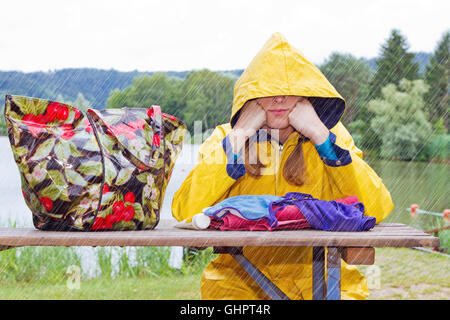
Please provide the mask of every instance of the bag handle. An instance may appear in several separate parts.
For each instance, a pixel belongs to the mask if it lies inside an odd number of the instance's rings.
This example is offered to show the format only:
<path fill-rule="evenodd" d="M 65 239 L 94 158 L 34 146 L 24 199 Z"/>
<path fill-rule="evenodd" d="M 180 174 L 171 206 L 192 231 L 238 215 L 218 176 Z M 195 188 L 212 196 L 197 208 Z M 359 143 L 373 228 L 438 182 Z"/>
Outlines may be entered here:
<path fill-rule="evenodd" d="M 153 119 L 152 129 L 153 131 L 153 139 L 151 149 L 152 147 L 153 156 L 147 164 L 143 162 L 131 153 L 129 155 L 133 162 L 139 163 L 139 164 L 147 169 L 151 168 L 153 164 L 157 161 L 161 154 L 164 153 L 164 132 L 163 128 L 162 115 L 160 106 L 153 106 L 147 110 L 147 115 Z M 101 114 L 98 110 L 93 109 L 89 109 L 87 114 L 89 118 L 94 117 L 96 122 L 105 127 L 110 129 L 110 125 L 106 123 Z M 127 148 L 120 140 L 116 135 L 113 135 L 113 138 L 119 147 L 123 150 L 127 150 Z M 96 126 L 92 127 L 96 132 L 97 130 Z"/>
<path fill-rule="evenodd" d="M 154 156 L 151 160 L 152 163 L 156 161 L 158 158 L 161 152 L 161 148 L 165 148 L 164 147 L 164 145 L 161 145 L 161 141 L 165 142 L 164 141 L 164 132 L 162 114 L 160 106 L 156 105 L 152 105 L 150 110 L 152 110 L 152 114 L 154 121 L 153 134 L 153 138 L 152 151 L 155 151 L 157 148 L 159 152 L 154 152 Z M 163 149 L 162 153 L 166 152 Z M 157 137 L 159 138 L 155 138 L 155 135 Z"/>

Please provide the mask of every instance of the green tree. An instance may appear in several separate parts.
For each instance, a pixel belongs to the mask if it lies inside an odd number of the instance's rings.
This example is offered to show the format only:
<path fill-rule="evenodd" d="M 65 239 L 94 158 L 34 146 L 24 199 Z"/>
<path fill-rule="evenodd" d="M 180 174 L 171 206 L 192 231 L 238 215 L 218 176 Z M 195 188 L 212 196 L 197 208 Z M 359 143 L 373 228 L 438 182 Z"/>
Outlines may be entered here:
<path fill-rule="evenodd" d="M 87 100 L 81 92 L 79 92 L 75 101 L 71 101 L 69 100 L 64 98 L 62 94 L 58 94 L 56 100 L 56 101 L 67 104 L 73 106 L 82 111 L 85 112 L 90 108 L 92 108 L 92 104 Z"/>
<path fill-rule="evenodd" d="M 87 100 L 81 92 L 79 92 L 76 99 L 73 103 L 72 105 L 82 111 L 85 112 L 90 108 L 92 108 L 92 107 L 91 103 Z"/>
<path fill-rule="evenodd" d="M 358 113 L 367 102 L 367 98 L 369 93 L 369 85 L 372 74 L 369 66 L 363 61 L 354 57 L 350 54 L 332 53 L 320 68 L 320 69 L 346 101 L 346 110 L 342 120 L 345 125 L 349 124 L 358 117 Z"/>
<path fill-rule="evenodd" d="M 373 97 L 380 97 L 381 89 L 390 83 L 398 85 L 401 79 L 415 80 L 419 78 L 419 64 L 412 61 L 416 54 L 408 52 L 409 47 L 405 38 L 399 31 L 394 29 L 384 45 L 382 45 L 380 55 L 376 62 L 378 68 L 371 83 L 372 93 Z"/>
<path fill-rule="evenodd" d="M 195 121 L 202 121 L 202 128 L 204 132 L 206 129 L 213 128 L 220 124 L 229 122 L 233 96 L 233 87 L 235 82 L 235 78 L 207 70 L 193 71 L 188 73 L 181 86 L 181 98 L 180 102 L 182 106 L 184 118 L 189 128 L 192 129 Z"/>
<path fill-rule="evenodd" d="M 124 107 L 135 108 L 147 108 L 153 105 L 160 105 L 163 112 L 177 116 L 181 116 L 182 113 L 179 107 L 179 95 L 178 90 L 181 80 L 174 78 L 170 78 L 164 73 L 156 73 L 151 76 L 145 75 L 133 79 L 132 84 L 123 90 L 116 89 L 111 92 L 106 104 L 107 108 L 120 108 Z"/>
<path fill-rule="evenodd" d="M 448 130 L 449 121 L 450 103 L 449 95 L 450 87 L 450 31 L 446 31 L 443 35 L 441 39 L 438 43 L 435 51 L 430 59 L 430 63 L 427 67 L 425 73 L 425 80 L 430 88 L 425 97 L 425 101 L 427 105 L 427 110 L 429 111 L 431 120 L 435 125 L 441 118 L 445 126 Z"/>
<path fill-rule="evenodd" d="M 426 145 L 431 141 L 432 127 L 424 111 L 425 107 L 423 97 L 429 87 L 421 80 L 412 80 L 402 79 L 397 87 L 395 84 L 389 84 L 382 89 L 382 98 L 373 100 L 368 103 L 367 108 L 376 115 L 370 122 L 372 128 L 380 137 L 382 141 L 381 150 L 381 156 L 387 158 L 397 158 L 405 160 L 417 159 L 420 154 L 425 151 Z"/>
<path fill-rule="evenodd" d="M 346 101 L 346 110 L 342 120 L 352 134 L 358 147 L 364 150 L 378 151 L 382 141 L 370 126 L 370 121 L 374 115 L 365 106 L 372 97 L 370 83 L 374 73 L 366 62 L 349 54 L 332 53 L 331 55 L 320 68 L 329 81 L 331 82 Z"/>

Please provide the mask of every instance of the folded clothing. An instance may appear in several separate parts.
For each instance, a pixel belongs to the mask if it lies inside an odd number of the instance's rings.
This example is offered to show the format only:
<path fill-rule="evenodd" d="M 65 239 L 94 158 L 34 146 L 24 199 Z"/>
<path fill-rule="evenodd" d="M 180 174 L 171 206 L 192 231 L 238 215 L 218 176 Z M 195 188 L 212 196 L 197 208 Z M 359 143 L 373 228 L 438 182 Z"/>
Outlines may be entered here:
<path fill-rule="evenodd" d="M 219 219 L 223 218 L 230 214 L 246 220 L 253 221 L 262 219 L 266 219 L 270 226 L 277 226 L 277 220 L 274 213 L 270 211 L 271 203 L 278 201 L 283 198 L 277 196 L 269 195 L 240 195 L 225 199 L 211 207 L 204 208 L 202 212 L 206 215 Z"/>
<path fill-rule="evenodd" d="M 257 231 L 266 230 L 271 231 L 275 230 L 298 229 L 309 228 L 311 227 L 299 209 L 294 205 L 288 205 L 283 207 L 277 206 L 273 208 L 277 211 L 275 215 L 278 222 L 276 226 L 271 226 L 267 219 L 263 218 L 255 220 L 248 220 L 234 214 L 226 214 L 221 218 L 212 218 L 209 228 L 221 230 L 244 230 Z"/>
<path fill-rule="evenodd" d="M 277 230 L 310 228 L 329 231 L 365 231 L 374 227 L 376 221 L 374 217 L 364 216 L 364 206 L 355 195 L 332 201 L 318 200 L 307 194 L 299 193 L 287 193 L 283 198 L 271 195 L 246 195 L 231 197 L 220 202 L 214 206 L 203 209 L 203 213 L 211 217 L 210 228 L 222 230 Z"/>

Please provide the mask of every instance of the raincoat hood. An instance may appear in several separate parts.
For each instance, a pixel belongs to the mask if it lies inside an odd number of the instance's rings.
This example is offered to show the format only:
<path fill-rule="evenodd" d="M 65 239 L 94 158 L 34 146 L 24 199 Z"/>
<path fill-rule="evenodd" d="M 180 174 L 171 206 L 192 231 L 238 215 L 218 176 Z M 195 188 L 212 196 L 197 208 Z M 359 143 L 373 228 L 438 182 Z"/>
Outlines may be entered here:
<path fill-rule="evenodd" d="M 295 95 L 309 98 L 322 122 L 330 129 L 336 125 L 344 113 L 345 107 L 345 101 L 316 66 L 307 60 L 298 50 L 291 46 L 280 33 L 274 33 L 254 58 L 235 84 L 232 112 L 230 123 L 234 126 L 246 101 L 262 97 L 284 95 Z"/>

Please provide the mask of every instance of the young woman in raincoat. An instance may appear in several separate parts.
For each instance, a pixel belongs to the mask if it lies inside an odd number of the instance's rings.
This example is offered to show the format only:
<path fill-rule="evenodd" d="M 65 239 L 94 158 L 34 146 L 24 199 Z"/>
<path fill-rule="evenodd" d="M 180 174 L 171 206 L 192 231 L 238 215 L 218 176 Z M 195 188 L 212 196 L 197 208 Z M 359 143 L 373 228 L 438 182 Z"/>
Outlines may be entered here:
<path fill-rule="evenodd" d="M 226 198 L 239 195 L 257 195 L 268 194 L 282 196 L 289 192 L 302 192 L 322 200 L 333 200 L 356 195 L 366 208 L 365 215 L 376 217 L 377 223 L 383 220 L 394 207 L 389 193 L 378 176 L 362 159 L 362 153 L 355 145 L 352 137 L 340 121 L 345 109 L 345 101 L 319 70 L 286 41 L 281 34 L 276 33 L 266 43 L 235 84 L 231 119 L 230 123 L 218 126 L 200 148 L 198 162 L 174 196 L 172 210 L 174 217 L 179 221 L 189 218 Z M 244 247 L 244 255 L 291 299 L 312 299 L 312 247 Z M 201 289 L 202 299 L 268 299 L 266 295 L 230 255 L 223 254 L 211 262 L 202 273 Z M 355 267 L 342 262 L 341 269 L 341 295 L 343 299 L 364 299 L 369 295 L 366 280 Z M 268 133 L 250 141 L 263 128 Z"/>

